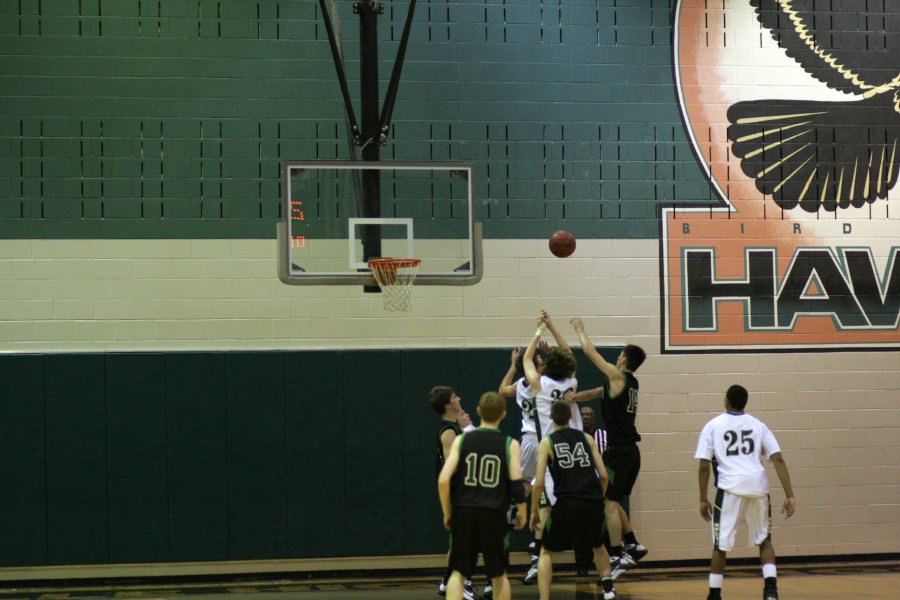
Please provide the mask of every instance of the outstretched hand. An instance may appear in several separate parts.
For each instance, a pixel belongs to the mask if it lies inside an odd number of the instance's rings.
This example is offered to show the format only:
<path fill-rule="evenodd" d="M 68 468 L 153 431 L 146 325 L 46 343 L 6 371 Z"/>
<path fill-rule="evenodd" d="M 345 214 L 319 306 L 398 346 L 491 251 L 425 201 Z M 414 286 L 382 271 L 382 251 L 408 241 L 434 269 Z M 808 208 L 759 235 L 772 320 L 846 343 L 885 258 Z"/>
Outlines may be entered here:
<path fill-rule="evenodd" d="M 516 366 L 518 358 L 522 353 L 523 351 L 521 347 L 517 347 L 512 350 L 511 359 L 511 366 L 514 367 Z"/>
<path fill-rule="evenodd" d="M 464 428 L 473 425 L 469 414 L 464 411 L 461 411 L 457 421 L 459 425 Z"/>
<path fill-rule="evenodd" d="M 579 317 L 574 317 L 570 320 L 570 324 L 572 325 L 576 332 L 580 333 L 584 332 L 584 327 L 583 320 Z"/>

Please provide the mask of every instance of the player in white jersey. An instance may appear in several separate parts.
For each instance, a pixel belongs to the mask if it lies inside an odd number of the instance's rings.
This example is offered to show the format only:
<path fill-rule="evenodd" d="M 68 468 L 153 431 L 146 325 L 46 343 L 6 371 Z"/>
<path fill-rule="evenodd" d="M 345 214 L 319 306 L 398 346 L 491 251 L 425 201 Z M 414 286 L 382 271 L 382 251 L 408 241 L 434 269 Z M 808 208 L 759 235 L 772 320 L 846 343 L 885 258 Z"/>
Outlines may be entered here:
<path fill-rule="evenodd" d="M 700 512 L 704 519 L 712 523 L 713 547 L 707 600 L 720 600 L 727 552 L 734 546 L 737 525 L 741 520 L 747 523 L 750 544 L 758 545 L 764 580 L 763 600 L 778 600 L 775 554 L 770 531 L 771 509 L 769 495 L 769 482 L 760 457 L 771 459 L 786 497 L 781 511 L 789 518 L 797 508 L 787 467 L 773 433 L 763 422 L 744 412 L 748 397 L 747 389 L 733 384 L 726 392 L 725 405 L 726 412 L 709 421 L 701 431 L 695 458 L 699 459 Z M 714 468 L 716 496 L 714 507 L 708 500 L 707 491 L 710 473 Z"/>
<path fill-rule="evenodd" d="M 523 481 L 526 482 L 526 491 L 530 495 L 531 483 L 535 476 L 535 472 L 538 443 L 534 407 L 534 396 L 526 377 L 521 377 L 513 383 L 513 378 L 517 372 L 524 372 L 522 361 L 523 352 L 521 348 L 517 348 L 512 351 L 509 369 L 500 384 L 498 391 L 502 397 L 514 397 L 521 412 L 521 440 Z M 539 372 L 543 367 L 543 361 L 539 354 L 534 356 L 536 367 Z M 541 349 L 545 352 L 549 352 L 549 346 L 542 344 Z"/>

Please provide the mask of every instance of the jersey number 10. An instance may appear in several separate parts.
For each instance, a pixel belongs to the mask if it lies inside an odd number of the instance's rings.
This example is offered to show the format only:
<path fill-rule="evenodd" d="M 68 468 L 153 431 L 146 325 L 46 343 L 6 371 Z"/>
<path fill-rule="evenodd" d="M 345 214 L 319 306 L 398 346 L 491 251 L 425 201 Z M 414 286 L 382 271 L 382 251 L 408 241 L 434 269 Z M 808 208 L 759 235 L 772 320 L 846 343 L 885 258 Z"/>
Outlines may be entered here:
<path fill-rule="evenodd" d="M 494 488 L 499 484 L 500 478 L 501 461 L 498 456 L 486 454 L 481 456 L 471 453 L 466 456 L 466 475 L 464 479 L 465 486 L 475 487 L 480 486 L 486 488 Z"/>

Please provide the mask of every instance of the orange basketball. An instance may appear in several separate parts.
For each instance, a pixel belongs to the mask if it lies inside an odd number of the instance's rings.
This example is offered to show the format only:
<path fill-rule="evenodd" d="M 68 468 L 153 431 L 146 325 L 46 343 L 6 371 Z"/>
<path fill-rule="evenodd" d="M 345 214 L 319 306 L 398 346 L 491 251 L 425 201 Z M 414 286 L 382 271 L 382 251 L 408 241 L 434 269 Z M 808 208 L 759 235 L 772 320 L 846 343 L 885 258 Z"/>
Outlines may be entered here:
<path fill-rule="evenodd" d="M 568 231 L 561 230 L 554 233 L 549 239 L 549 250 L 556 256 L 562 258 L 568 257 L 575 251 L 576 245 L 576 240 L 573 234 Z"/>

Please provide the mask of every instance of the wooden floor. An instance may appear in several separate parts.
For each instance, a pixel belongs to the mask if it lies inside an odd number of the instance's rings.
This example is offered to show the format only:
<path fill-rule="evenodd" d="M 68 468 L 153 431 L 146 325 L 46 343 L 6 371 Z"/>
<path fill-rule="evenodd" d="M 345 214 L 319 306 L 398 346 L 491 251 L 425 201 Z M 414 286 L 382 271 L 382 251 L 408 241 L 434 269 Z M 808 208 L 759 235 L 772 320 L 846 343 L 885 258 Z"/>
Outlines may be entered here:
<path fill-rule="evenodd" d="M 43 600 L 103 598 L 154 599 L 245 600 L 401 600 L 436 599 L 436 577 L 411 577 L 262 581 L 249 583 L 195 584 L 174 586 L 142 585 L 135 583 L 97 587 L 62 586 L 42 589 L 0 589 L 0 599 Z M 857 600 L 895 600 L 900 598 L 900 562 L 779 566 L 779 586 L 781 600 L 820 600 L 824 599 Z M 706 600 L 707 576 L 702 569 L 643 569 L 630 572 L 617 580 L 616 587 L 620 600 Z M 723 593 L 724 600 L 761 600 L 762 584 L 758 568 L 732 568 L 726 577 Z M 570 572 L 560 572 L 551 593 L 554 600 L 601 600 L 603 592 L 593 584 L 594 578 L 577 578 Z M 513 583 L 513 599 L 538 600 L 537 586 L 524 586 L 517 578 Z"/>

